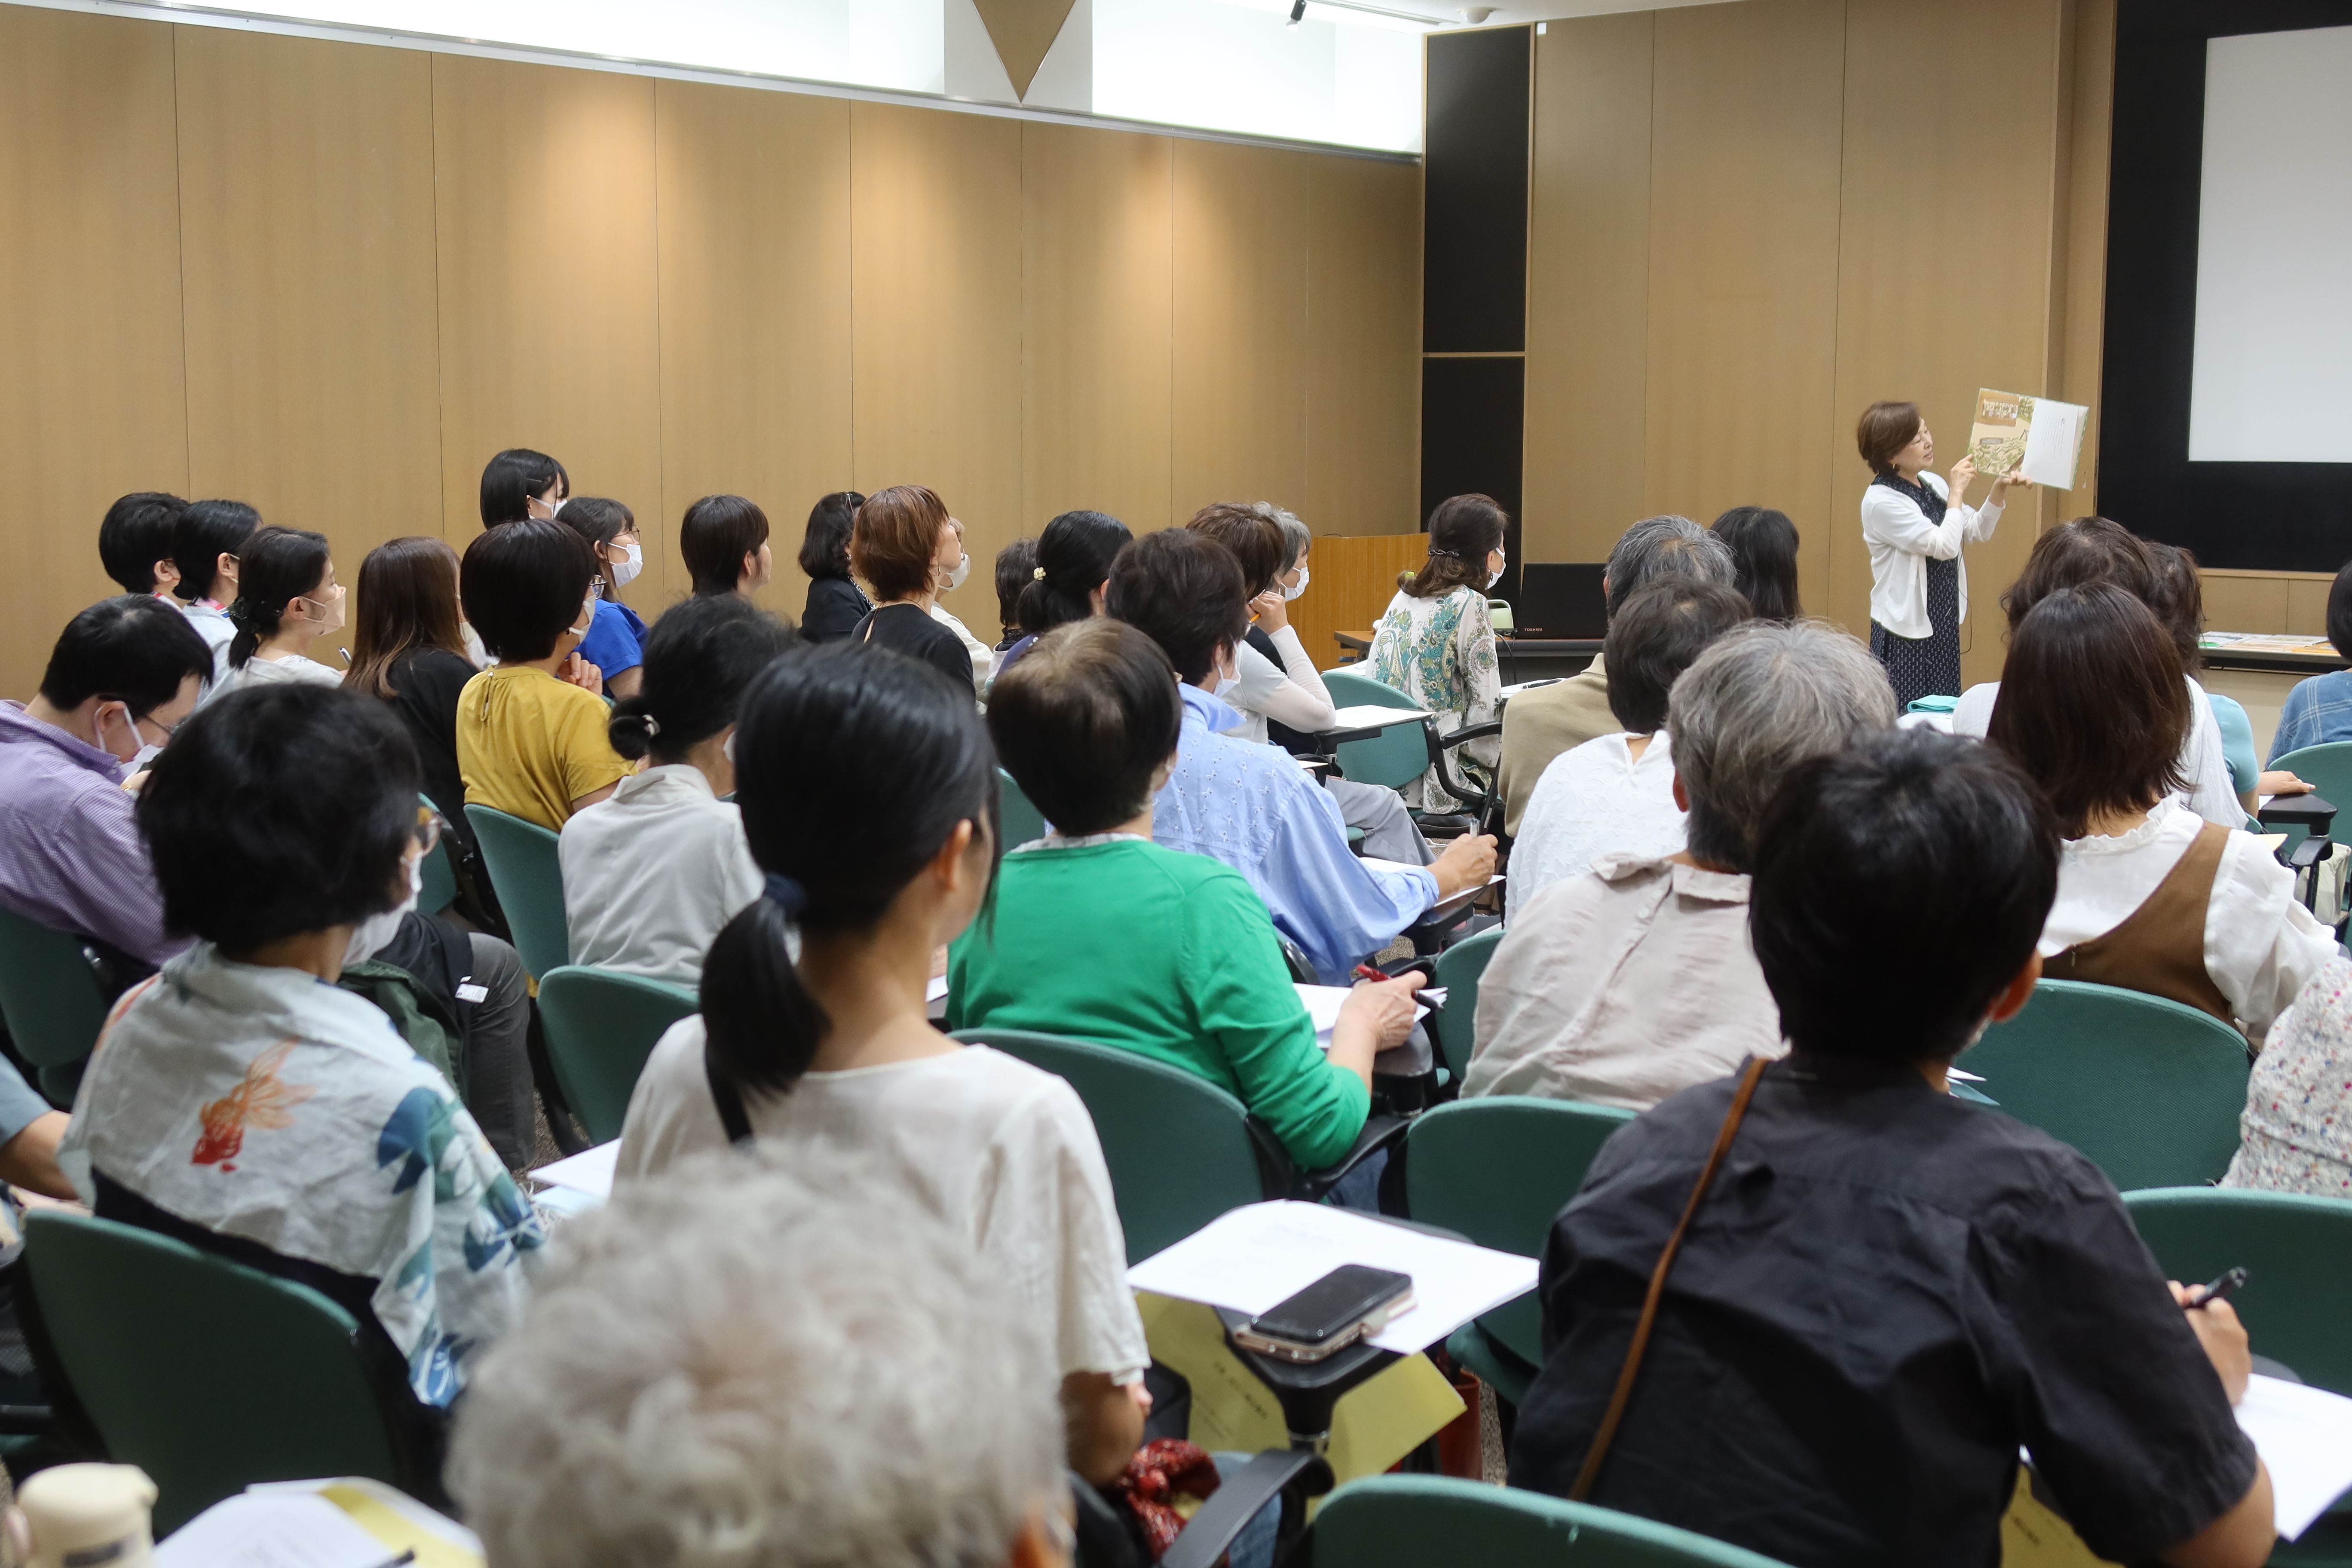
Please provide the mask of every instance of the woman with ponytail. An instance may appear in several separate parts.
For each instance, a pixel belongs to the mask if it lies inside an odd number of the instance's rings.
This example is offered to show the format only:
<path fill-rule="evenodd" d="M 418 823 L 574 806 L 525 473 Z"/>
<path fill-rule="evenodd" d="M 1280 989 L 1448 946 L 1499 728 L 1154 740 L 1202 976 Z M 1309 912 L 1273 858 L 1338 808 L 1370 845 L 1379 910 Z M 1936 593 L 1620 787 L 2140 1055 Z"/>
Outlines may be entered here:
<path fill-rule="evenodd" d="M 691 987 L 700 984 L 705 954 L 722 926 L 761 895 L 764 875 L 751 857 L 733 795 L 737 786 L 732 753 L 739 705 L 745 691 L 794 641 L 790 627 L 745 599 L 730 595 L 686 600 L 661 616 L 646 642 L 640 687 L 615 706 L 608 727 L 612 746 L 625 760 L 645 759 L 643 770 L 621 780 L 613 795 L 572 816 L 561 830 L 560 849 L 572 962 Z"/>
<path fill-rule="evenodd" d="M 226 613 L 235 633 L 228 648 L 229 677 L 225 689 L 286 681 L 341 685 L 341 672 L 309 656 L 318 638 L 344 626 L 344 589 L 337 584 L 328 540 L 319 532 L 271 526 L 258 529 L 247 542 L 239 557 L 238 595 Z"/>
<path fill-rule="evenodd" d="M 1135 537 L 1123 522 L 1100 511 L 1076 510 L 1059 514 L 1047 524 L 1035 543 L 1036 563 L 1014 604 L 1016 622 L 1025 635 L 1004 652 L 994 673 L 1000 678 L 1024 658 L 1044 633 L 1058 626 L 1102 616 L 1105 591 L 1113 559 Z"/>
<path fill-rule="evenodd" d="M 700 1015 L 674 1025 L 649 1058 L 630 1103 L 617 1163 L 623 1182 L 651 1176 L 694 1152 L 751 1139 L 836 1140 L 871 1153 L 972 1243 L 992 1273 L 1011 1282 L 1056 1353 L 1073 1467 L 1099 1485 L 1120 1472 L 1140 1439 L 1148 1349 L 1125 1278 L 1125 1247 L 1092 1120 L 1067 1083 L 983 1046 L 961 1047 L 928 1023 L 925 996 L 934 952 L 970 924 L 984 900 L 996 857 L 994 753 L 970 697 L 896 653 L 836 643 L 793 648 L 755 681 L 742 700 L 734 752 L 743 828 L 764 877 L 763 893 L 720 931 L 703 967 Z"/>

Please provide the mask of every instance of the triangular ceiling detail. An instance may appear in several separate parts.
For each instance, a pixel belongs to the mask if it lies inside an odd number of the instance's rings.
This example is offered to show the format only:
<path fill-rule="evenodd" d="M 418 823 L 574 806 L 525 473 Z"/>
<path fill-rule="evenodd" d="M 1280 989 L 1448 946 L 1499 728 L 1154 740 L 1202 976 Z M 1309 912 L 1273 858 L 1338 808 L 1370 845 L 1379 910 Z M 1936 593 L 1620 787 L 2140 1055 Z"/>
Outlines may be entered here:
<path fill-rule="evenodd" d="M 1038 68 L 1070 13 L 1075 0 L 973 0 L 1016 93 L 1024 97 Z"/>

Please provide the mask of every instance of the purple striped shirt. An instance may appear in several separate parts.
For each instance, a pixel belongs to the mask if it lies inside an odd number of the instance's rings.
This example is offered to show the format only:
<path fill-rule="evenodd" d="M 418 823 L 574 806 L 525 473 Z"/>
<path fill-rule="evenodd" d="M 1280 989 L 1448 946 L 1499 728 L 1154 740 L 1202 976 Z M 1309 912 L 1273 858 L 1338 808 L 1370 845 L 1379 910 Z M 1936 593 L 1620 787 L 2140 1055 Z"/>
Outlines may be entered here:
<path fill-rule="evenodd" d="M 157 965 L 190 944 L 164 933 L 161 893 L 133 816 L 134 796 L 121 788 L 122 765 L 111 755 L 50 724 L 30 718 L 20 702 L 0 701 L 0 905 L 47 927 L 98 941 L 136 960 Z"/>

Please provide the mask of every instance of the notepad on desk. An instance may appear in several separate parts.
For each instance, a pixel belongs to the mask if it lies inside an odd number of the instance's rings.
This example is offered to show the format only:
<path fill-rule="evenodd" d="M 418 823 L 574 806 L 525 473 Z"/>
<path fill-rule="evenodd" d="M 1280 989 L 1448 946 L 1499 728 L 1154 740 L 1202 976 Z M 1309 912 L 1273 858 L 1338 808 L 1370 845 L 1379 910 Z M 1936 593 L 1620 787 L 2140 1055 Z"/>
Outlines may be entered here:
<path fill-rule="evenodd" d="M 1353 987 L 1329 986 L 1294 982 L 1294 987 L 1306 1007 L 1314 1025 L 1319 1044 L 1328 1048 L 1340 1009 Z M 1447 993 L 1442 988 L 1425 990 L 1423 994 L 1431 996 L 1441 1006 Z M 1415 1023 L 1426 1017 L 1432 1009 L 1428 1005 L 1417 1005 Z"/>
<path fill-rule="evenodd" d="M 2253 1442 L 2270 1475 L 2273 1493 L 2274 1524 L 2281 1536 L 2292 1541 L 2305 1531 L 2352 1483 L 2352 1400 L 2331 1392 L 2257 1373 L 2250 1376 L 2246 1394 L 2234 1410 L 2239 1426 Z"/>
<path fill-rule="evenodd" d="M 1430 868 L 1423 866 L 1418 866 L 1371 856 L 1359 856 L 1360 863 L 1376 870 L 1393 872 L 1427 871 Z M 1505 879 L 1505 873 L 1498 871 L 1489 876 L 1488 886 L 1502 882 Z"/>
<path fill-rule="evenodd" d="M 1379 704 L 1361 704 L 1337 708 L 1332 721 L 1318 728 L 1318 732 L 1327 733 L 1355 730 L 1380 728 L 1408 722 L 1415 722 L 1429 716 L 1429 710 L 1405 709 Z"/>

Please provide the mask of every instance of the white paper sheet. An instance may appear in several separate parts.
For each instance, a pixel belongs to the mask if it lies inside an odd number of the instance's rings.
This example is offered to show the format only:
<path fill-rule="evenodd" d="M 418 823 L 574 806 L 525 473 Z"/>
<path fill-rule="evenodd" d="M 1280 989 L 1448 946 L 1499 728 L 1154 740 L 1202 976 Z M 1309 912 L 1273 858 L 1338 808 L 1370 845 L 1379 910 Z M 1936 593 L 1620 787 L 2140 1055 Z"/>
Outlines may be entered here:
<path fill-rule="evenodd" d="M 941 1001 L 947 997 L 950 988 L 950 983 L 946 974 L 929 978 L 927 984 L 926 995 L 927 1003 Z"/>
<path fill-rule="evenodd" d="M 609 1197 L 615 1174 L 619 1142 L 617 1139 L 536 1169 L 529 1173 L 541 1182 L 604 1198 Z"/>
<path fill-rule="evenodd" d="M 1357 1263 L 1412 1275 L 1416 1305 L 1370 1342 L 1378 1347 L 1407 1355 L 1423 1350 L 1464 1323 L 1535 1288 L 1538 1261 L 1443 1238 L 1321 1205 L 1276 1201 L 1231 1211 L 1184 1240 L 1129 1268 L 1132 1288 L 1254 1314 L 1262 1313 L 1341 1266 Z"/>
<path fill-rule="evenodd" d="M 1318 733 L 1388 726 L 1406 722 L 1415 722 L 1427 715 L 1427 710 L 1402 709 L 1379 704 L 1364 704 L 1337 708 L 1332 722 L 1319 728 Z"/>
<path fill-rule="evenodd" d="M 1357 857 L 1362 864 L 1377 870 L 1398 871 L 1428 870 L 1428 867 L 1419 867 L 1405 863 L 1371 856 Z M 1488 886 L 1505 880 L 1505 873 L 1497 871 L 1490 876 Z"/>
<path fill-rule="evenodd" d="M 1340 1008 L 1352 987 L 1328 986 L 1294 982 L 1294 986 L 1314 1023 L 1318 1044 L 1328 1050 Z M 1416 1005 L 1415 1024 L 1426 1018 L 1432 1009 L 1427 1005 Z M 1429 991 L 1442 1005 L 1444 999 L 1444 989 Z"/>
<path fill-rule="evenodd" d="M 2250 1377 L 2247 1393 L 2235 1412 L 2241 1428 L 2252 1439 L 2270 1474 L 2273 1490 L 2275 1527 L 2288 1541 L 2299 1537 L 2352 1483 L 2352 1399 L 2324 1390 L 2258 1374 Z"/>
<path fill-rule="evenodd" d="M 314 1493 L 275 1492 L 236 1494 L 208 1508 L 155 1547 L 156 1568 L 376 1568 L 394 1554 L 337 1506 Z"/>
<path fill-rule="evenodd" d="M 2088 413 L 2088 407 L 2045 399 L 2035 400 L 2020 467 L 2024 478 L 2038 485 L 2069 490 L 2074 486 L 2083 435 Z"/>

